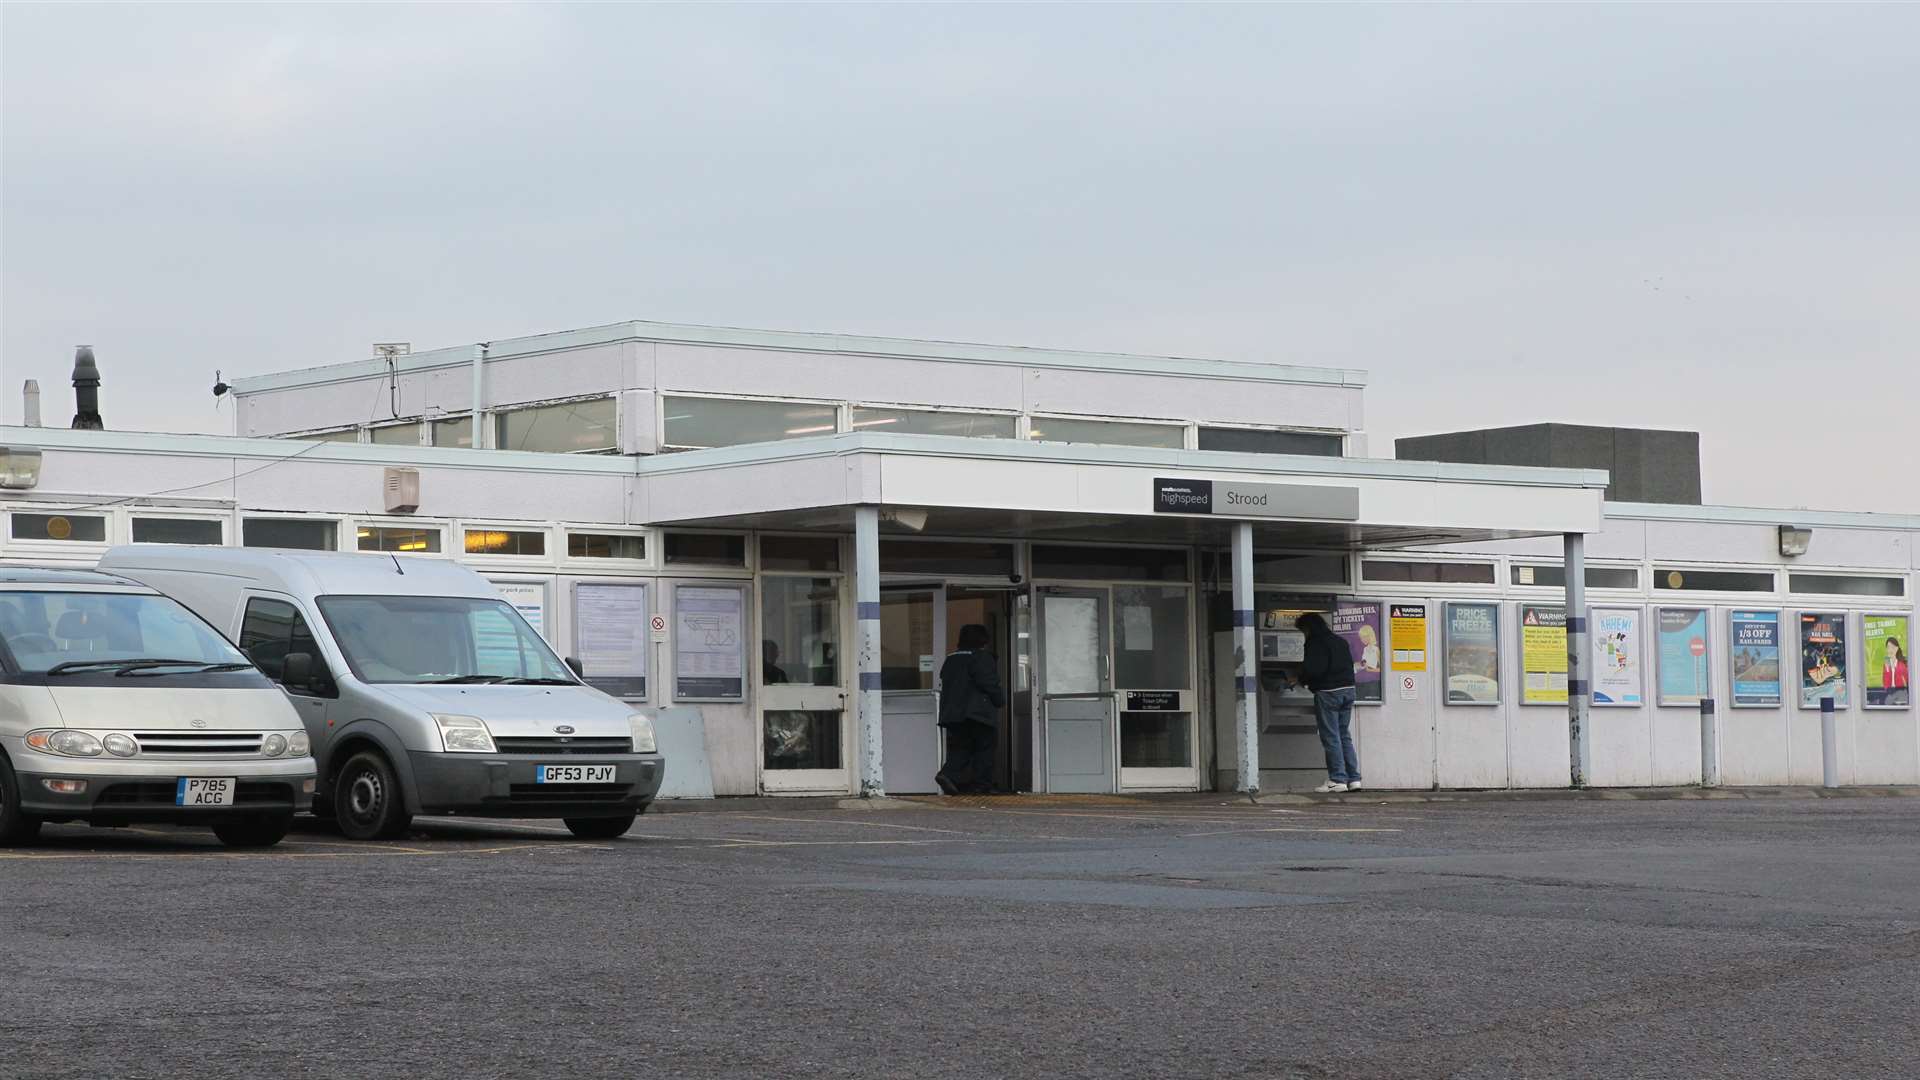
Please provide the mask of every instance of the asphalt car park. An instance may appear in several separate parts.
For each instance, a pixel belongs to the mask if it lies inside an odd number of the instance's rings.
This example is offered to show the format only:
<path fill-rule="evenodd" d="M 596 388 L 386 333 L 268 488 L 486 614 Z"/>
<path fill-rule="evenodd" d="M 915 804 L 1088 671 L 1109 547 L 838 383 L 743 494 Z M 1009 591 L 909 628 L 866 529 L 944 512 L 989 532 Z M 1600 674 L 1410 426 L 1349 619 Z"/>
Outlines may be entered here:
<path fill-rule="evenodd" d="M 0 917 L 8 957 L 0 988 L 0 1076 L 816 1076 L 1751 1076 L 1910 1075 L 1920 1051 L 1912 1020 L 1920 969 L 1920 798 L 1714 801 L 1259 805 L 1216 796 L 1178 799 L 929 799 L 872 807 L 752 805 L 646 815 L 620 840 L 581 842 L 557 822 L 421 820 L 400 840 L 359 844 L 304 818 L 278 848 L 227 850 L 199 829 L 48 827 L 37 845 L 0 851 Z"/>

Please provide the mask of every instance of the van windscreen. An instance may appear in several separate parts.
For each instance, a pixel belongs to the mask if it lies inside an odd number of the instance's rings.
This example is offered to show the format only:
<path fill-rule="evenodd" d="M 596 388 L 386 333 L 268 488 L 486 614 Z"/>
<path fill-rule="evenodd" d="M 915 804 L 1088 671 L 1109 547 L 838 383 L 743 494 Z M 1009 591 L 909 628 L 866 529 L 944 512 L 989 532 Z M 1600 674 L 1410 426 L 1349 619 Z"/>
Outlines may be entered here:
<path fill-rule="evenodd" d="M 514 609 L 503 601 L 462 597 L 393 596 L 343 596 L 320 596 L 317 605 L 354 674 L 366 683 L 492 683 L 497 682 L 576 683 L 571 673 Z"/>
<path fill-rule="evenodd" d="M 0 591 L 0 634 L 17 671 L 28 675 L 90 671 L 103 672 L 137 661 L 144 674 L 159 677 L 210 665 L 252 668 L 243 655 L 197 616 L 167 597 L 138 593 Z"/>

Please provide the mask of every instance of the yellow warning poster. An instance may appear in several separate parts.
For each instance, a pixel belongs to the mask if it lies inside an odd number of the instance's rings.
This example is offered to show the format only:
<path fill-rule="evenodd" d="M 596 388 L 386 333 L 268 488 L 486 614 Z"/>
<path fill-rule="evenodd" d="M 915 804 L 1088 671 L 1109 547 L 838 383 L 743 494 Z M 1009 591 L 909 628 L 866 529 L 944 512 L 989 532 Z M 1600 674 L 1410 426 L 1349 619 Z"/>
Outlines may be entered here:
<path fill-rule="evenodd" d="M 1568 659 L 1565 608 L 1560 606 L 1520 605 L 1523 685 L 1522 703 L 1530 705 L 1565 705 L 1568 699 L 1567 673 Z"/>
<path fill-rule="evenodd" d="M 1389 627 L 1392 669 L 1399 671 L 1427 671 L 1427 612 L 1424 604 L 1394 604 L 1390 606 Z"/>

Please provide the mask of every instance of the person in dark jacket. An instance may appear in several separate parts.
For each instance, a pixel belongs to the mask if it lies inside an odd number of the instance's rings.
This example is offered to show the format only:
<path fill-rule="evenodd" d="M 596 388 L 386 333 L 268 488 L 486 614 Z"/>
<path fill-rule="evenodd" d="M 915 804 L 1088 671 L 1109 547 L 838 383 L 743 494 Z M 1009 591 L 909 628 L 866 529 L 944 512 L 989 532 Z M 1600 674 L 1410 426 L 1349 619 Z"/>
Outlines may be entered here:
<path fill-rule="evenodd" d="M 1351 730 L 1352 711 L 1356 695 L 1354 659 L 1348 642 L 1332 632 L 1324 618 L 1316 613 L 1305 613 L 1296 620 L 1296 627 L 1306 635 L 1302 681 L 1313 692 L 1317 724 L 1327 766 L 1328 781 L 1315 790 L 1322 793 L 1342 792 L 1361 788 L 1361 776 Z"/>
<path fill-rule="evenodd" d="M 994 781 L 994 752 L 1000 712 L 1007 702 L 995 658 L 989 650 L 990 634 L 985 626 L 971 623 L 960 630 L 956 651 L 944 660 L 940 673 L 940 699 L 938 724 L 947 734 L 947 759 L 934 781 L 946 795 L 988 792 Z"/>

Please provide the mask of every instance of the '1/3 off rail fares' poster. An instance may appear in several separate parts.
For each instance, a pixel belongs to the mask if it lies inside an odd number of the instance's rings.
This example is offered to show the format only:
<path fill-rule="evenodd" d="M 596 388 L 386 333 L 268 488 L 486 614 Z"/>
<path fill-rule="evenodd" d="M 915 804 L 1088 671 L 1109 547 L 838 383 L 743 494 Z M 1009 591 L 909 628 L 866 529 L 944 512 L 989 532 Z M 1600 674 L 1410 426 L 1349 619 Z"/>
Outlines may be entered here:
<path fill-rule="evenodd" d="M 1730 613 L 1732 702 L 1735 707 L 1778 706 L 1782 699 L 1780 653 L 1780 615 L 1774 611 L 1735 610 Z"/>

